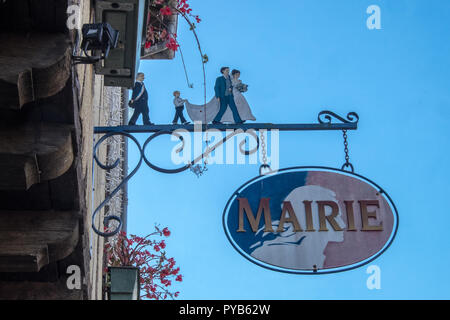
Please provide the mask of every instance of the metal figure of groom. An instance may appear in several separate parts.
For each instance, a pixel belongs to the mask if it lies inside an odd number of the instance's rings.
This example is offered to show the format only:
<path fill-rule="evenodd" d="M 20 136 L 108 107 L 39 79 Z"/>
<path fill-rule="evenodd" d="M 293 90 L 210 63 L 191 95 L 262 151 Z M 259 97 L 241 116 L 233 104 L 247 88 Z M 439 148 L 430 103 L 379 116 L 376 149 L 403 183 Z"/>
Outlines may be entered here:
<path fill-rule="evenodd" d="M 243 123 L 240 117 L 236 106 L 234 101 L 233 92 L 233 88 L 231 79 L 229 73 L 229 67 L 222 67 L 220 71 L 223 75 L 216 79 L 215 88 L 215 97 L 219 100 L 220 104 L 220 109 L 213 121 L 213 124 L 220 124 L 221 119 L 224 114 L 229 106 L 232 112 L 235 123 L 239 124 Z"/>

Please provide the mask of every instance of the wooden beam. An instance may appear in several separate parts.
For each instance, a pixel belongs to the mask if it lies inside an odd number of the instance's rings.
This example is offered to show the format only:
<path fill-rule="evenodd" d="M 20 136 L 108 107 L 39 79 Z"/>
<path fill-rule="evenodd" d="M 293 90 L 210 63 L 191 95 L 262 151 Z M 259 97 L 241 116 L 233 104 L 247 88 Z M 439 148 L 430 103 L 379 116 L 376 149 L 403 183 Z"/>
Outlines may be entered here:
<path fill-rule="evenodd" d="M 0 272 L 37 272 L 46 264 L 64 259 L 72 253 L 78 242 L 79 238 L 79 220 L 77 212 L 63 211 L 0 211 Z"/>
<path fill-rule="evenodd" d="M 0 108 L 5 108 L 18 110 L 24 105 L 42 98 L 48 97 L 54 95 L 63 89 L 70 74 L 71 53 L 69 39 L 65 34 L 61 33 L 56 34 L 42 33 L 12 34 L 14 33 L 0 33 L 0 66 Z"/>
<path fill-rule="evenodd" d="M 71 126 L 66 125 L 30 123 L 26 123 L 20 127 L 0 127 L 0 190 L 26 190 L 33 184 L 59 177 L 67 171 L 71 166 L 74 158 L 71 134 Z"/>
<path fill-rule="evenodd" d="M 0 272 L 11 272 L 12 269 L 15 272 L 38 272 L 41 268 L 49 263 L 48 247 L 46 245 L 32 244 L 14 245 L 1 243 L 0 246 Z"/>

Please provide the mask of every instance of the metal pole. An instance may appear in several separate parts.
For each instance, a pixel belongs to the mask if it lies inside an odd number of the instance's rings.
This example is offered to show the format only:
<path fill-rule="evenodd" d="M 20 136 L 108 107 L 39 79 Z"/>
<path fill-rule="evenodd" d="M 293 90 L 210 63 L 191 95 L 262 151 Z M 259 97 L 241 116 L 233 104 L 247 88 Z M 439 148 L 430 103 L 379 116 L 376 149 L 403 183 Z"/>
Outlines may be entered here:
<path fill-rule="evenodd" d="M 207 129 L 215 129 L 221 131 L 241 129 L 245 131 L 251 129 L 258 131 L 261 130 L 297 131 L 318 131 L 341 130 L 357 130 L 357 123 L 345 123 L 331 124 L 327 123 L 309 124 L 283 124 L 261 123 L 250 123 L 248 124 L 208 124 Z M 163 125 L 143 125 L 107 127 L 94 127 L 94 133 L 98 134 L 116 132 L 139 133 L 153 133 L 163 131 L 174 131 L 178 129 L 183 129 L 194 133 L 194 124 L 185 125 L 179 124 L 174 125 L 172 124 Z M 203 131 L 206 129 L 206 125 L 201 125 Z"/>

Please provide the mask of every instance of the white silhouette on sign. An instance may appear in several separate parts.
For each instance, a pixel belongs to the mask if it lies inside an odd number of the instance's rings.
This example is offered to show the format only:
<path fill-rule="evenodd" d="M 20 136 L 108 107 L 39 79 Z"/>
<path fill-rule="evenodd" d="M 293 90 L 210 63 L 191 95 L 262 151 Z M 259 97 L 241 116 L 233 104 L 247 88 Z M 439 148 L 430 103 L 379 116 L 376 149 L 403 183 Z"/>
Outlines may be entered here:
<path fill-rule="evenodd" d="M 320 223 L 318 215 L 318 205 L 316 201 L 331 201 L 338 203 L 334 191 L 318 186 L 310 185 L 296 188 L 283 200 L 291 203 L 298 221 L 303 231 L 295 232 L 293 223 L 285 222 L 283 227 L 284 231 L 277 233 L 276 231 L 279 225 L 279 220 L 273 221 L 272 226 L 275 233 L 263 232 L 264 226 L 254 235 L 263 239 L 251 245 L 249 249 L 253 249 L 251 256 L 261 261 L 277 266 L 293 269 L 304 269 L 309 270 L 320 269 L 323 267 L 325 259 L 324 250 L 329 242 L 341 242 L 344 240 L 343 231 L 337 231 L 326 221 L 328 231 L 319 231 L 320 227 Z M 312 224 L 315 231 L 306 231 L 307 225 L 304 200 L 311 201 Z M 341 208 L 334 220 L 342 229 L 346 226 L 342 218 Z M 325 216 L 330 215 L 331 208 L 326 207 Z"/>

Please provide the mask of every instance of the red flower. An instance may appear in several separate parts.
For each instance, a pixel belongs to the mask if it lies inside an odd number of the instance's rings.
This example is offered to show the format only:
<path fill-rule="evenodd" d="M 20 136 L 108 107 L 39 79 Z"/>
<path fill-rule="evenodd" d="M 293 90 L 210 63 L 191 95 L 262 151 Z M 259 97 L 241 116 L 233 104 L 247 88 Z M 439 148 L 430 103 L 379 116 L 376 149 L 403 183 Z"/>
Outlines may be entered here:
<path fill-rule="evenodd" d="M 165 249 L 167 245 L 163 239 L 152 239 L 151 236 L 169 236 L 170 232 L 168 228 L 160 229 L 155 225 L 155 231 L 144 237 L 140 237 L 136 235 L 127 235 L 123 232 L 118 235 L 116 239 L 105 244 L 104 248 L 108 266 L 134 266 L 139 268 L 141 277 L 139 282 L 143 298 L 154 299 L 165 299 L 169 297 L 173 298 L 179 295 L 171 292 L 167 289 L 172 285 L 172 281 L 182 281 L 182 277 L 178 276 L 180 271 L 180 267 L 175 267 L 175 259 L 167 257 L 165 253 L 160 253 L 161 250 Z M 103 270 L 106 274 L 107 269 Z"/>
<path fill-rule="evenodd" d="M 166 42 L 166 47 L 173 51 L 177 51 L 177 50 L 179 46 L 174 38 L 170 37 L 168 40 L 167 44 Z"/>
<path fill-rule="evenodd" d="M 162 231 L 164 235 L 164 236 L 169 237 L 171 233 L 170 232 L 168 228 L 167 227 L 162 230 Z"/>
<path fill-rule="evenodd" d="M 167 16 L 172 14 L 172 12 L 170 8 L 171 7 L 165 6 L 164 7 L 160 9 L 161 14 L 163 15 L 167 15 Z"/>
<path fill-rule="evenodd" d="M 183 278 L 182 280 L 182 275 L 178 275 L 176 278 L 176 281 L 181 282 L 182 282 Z"/>

